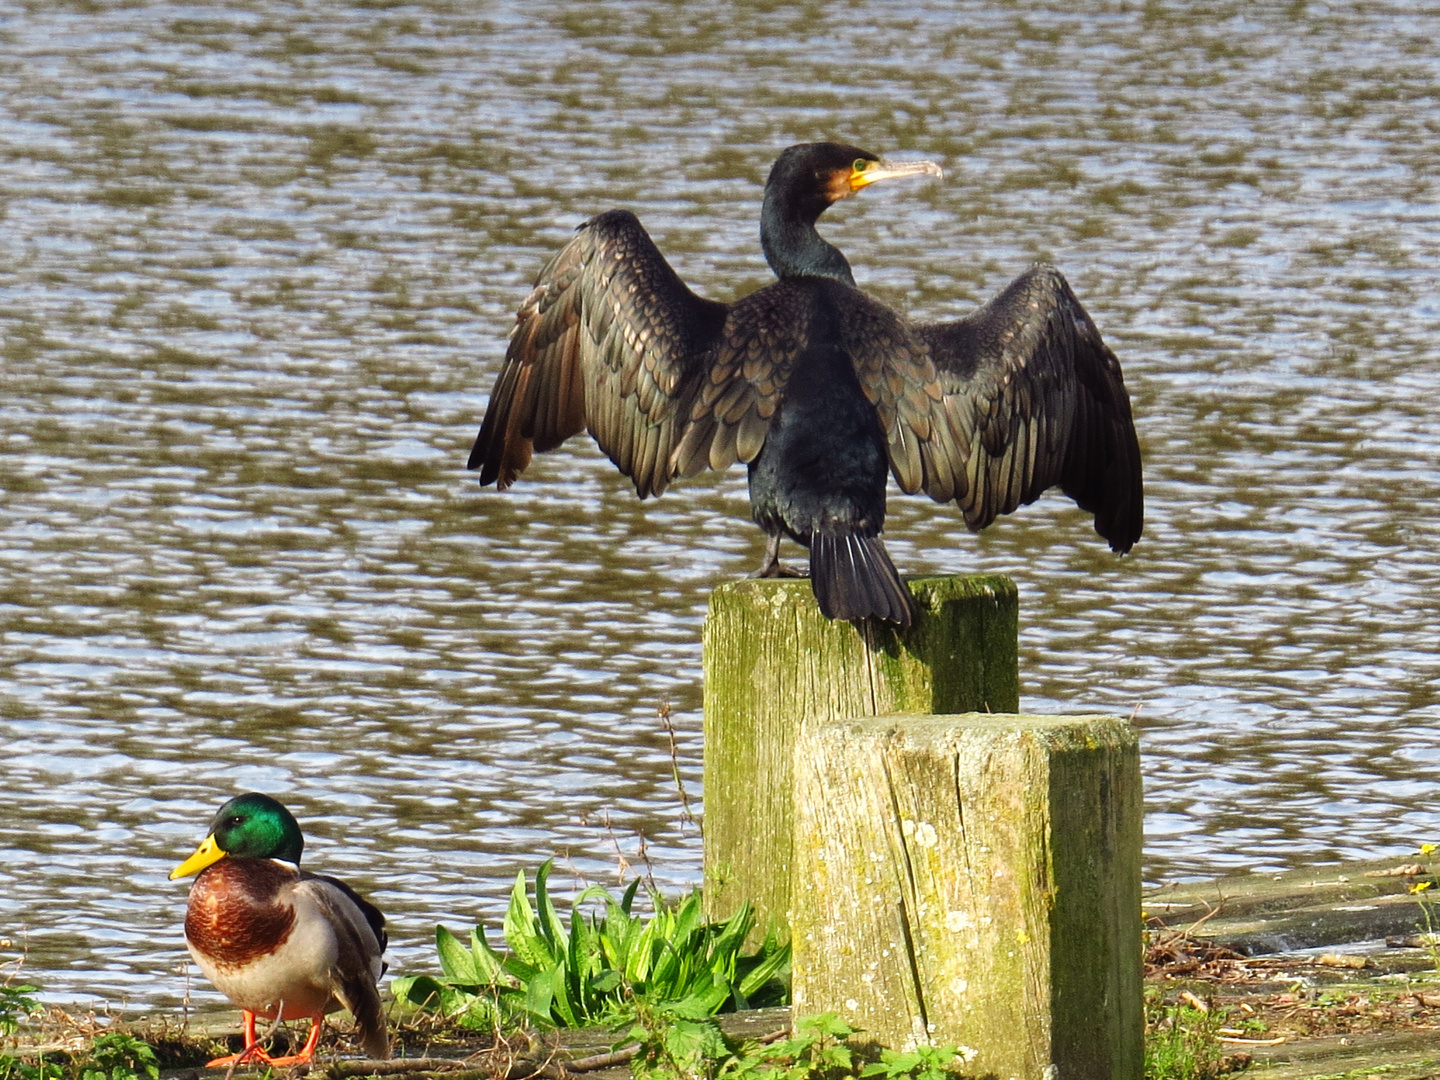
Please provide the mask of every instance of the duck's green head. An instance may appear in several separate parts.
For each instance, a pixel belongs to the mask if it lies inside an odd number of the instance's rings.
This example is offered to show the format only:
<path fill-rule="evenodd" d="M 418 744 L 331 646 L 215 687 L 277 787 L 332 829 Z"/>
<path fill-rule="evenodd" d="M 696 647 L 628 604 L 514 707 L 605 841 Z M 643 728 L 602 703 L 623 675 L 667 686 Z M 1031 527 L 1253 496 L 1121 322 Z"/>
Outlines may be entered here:
<path fill-rule="evenodd" d="M 171 880 L 195 874 L 225 857 L 278 859 L 298 865 L 303 851 L 303 837 L 296 819 L 283 805 L 269 796 L 257 793 L 248 793 L 231 799 L 220 808 L 211 824 L 209 834 L 192 855 L 169 874 Z"/>

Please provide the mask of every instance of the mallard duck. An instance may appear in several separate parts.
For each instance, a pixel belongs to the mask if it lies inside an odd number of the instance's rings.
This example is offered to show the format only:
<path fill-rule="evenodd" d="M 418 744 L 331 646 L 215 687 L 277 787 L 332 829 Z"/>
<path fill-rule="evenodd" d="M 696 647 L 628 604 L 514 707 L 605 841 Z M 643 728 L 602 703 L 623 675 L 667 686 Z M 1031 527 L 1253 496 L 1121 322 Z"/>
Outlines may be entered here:
<path fill-rule="evenodd" d="M 189 951 L 204 974 L 243 1014 L 245 1047 L 240 1053 L 209 1061 L 209 1067 L 251 1062 L 282 1066 L 310 1063 L 319 1040 L 325 1015 L 344 1006 L 354 1015 L 362 1047 L 372 1058 L 389 1058 L 386 1022 L 376 985 L 385 968 L 381 957 L 387 943 L 384 915 L 342 881 L 302 871 L 299 866 L 304 842 L 297 820 L 281 803 L 264 794 L 248 793 L 225 802 L 212 821 L 209 834 L 193 854 L 170 873 L 172 880 L 199 873 L 190 891 L 184 930 Z M 298 1054 L 272 1059 L 256 1040 L 256 1016 L 272 1019 L 310 1018 L 312 1023 L 306 1043 Z"/>

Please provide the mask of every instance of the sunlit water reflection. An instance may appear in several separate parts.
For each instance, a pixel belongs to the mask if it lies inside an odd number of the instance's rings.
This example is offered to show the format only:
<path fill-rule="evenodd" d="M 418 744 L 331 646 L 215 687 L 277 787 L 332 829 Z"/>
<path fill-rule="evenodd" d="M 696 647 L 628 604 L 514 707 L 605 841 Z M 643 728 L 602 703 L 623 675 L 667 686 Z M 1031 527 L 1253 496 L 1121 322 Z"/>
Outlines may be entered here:
<path fill-rule="evenodd" d="M 0 430 L 0 735 L 0 933 L 28 946 L 27 971 L 55 997 L 170 1005 L 185 992 L 179 931 L 184 889 L 164 879 L 226 796 L 245 787 L 276 792 L 303 817 L 312 865 L 350 878 L 392 914 L 395 970 L 428 967 L 433 923 L 494 922 L 515 871 L 555 854 L 565 879 L 612 880 L 618 851 L 671 888 L 698 878 L 699 840 L 680 812 L 659 705 L 673 707 L 682 779 L 699 797 L 699 629 L 709 589 L 759 562 L 740 469 L 643 505 L 587 442 L 539 459 L 512 493 L 480 491 L 462 467 L 515 307 L 542 262 L 586 215 L 616 204 L 635 208 L 687 281 L 725 300 L 768 279 L 755 236 L 761 179 L 784 144 L 827 136 L 944 159 L 952 176 L 847 202 L 823 223 L 877 296 L 922 316 L 951 316 L 986 298 L 1037 257 L 1060 264 L 1123 360 L 1146 455 L 1148 530 L 1130 558 L 1116 560 L 1064 500 L 1052 497 L 972 538 L 951 509 L 895 498 L 888 544 L 906 572 L 1004 571 L 1021 584 L 1023 704 L 1031 710 L 1136 712 L 1146 750 L 1148 878 L 1404 852 L 1440 827 L 1431 796 L 1437 739 L 1440 443 L 1435 430 L 1438 67 L 1428 18 L 1405 6 L 1103 4 L 1070 16 L 994 5 L 737 5 L 703 3 L 445 4 L 38 5 L 0 15 L 0 322 L 4 335 Z"/>

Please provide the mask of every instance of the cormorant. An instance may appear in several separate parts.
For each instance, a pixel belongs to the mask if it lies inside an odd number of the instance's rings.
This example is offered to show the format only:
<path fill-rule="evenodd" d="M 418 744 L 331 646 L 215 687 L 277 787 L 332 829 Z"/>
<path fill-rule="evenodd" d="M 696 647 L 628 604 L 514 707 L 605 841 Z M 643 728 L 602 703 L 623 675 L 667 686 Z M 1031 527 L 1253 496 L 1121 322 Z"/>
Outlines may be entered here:
<path fill-rule="evenodd" d="M 826 142 L 791 146 L 778 157 L 766 183 L 761 219 L 761 248 L 779 280 L 729 305 L 699 297 L 679 279 L 632 212 L 614 209 L 591 218 L 545 266 L 522 307 L 467 466 L 504 490 L 524 471 L 533 451 L 547 451 L 586 428 L 642 497 L 662 493 L 672 478 L 747 462 L 752 516 L 769 538 L 760 577 L 783 573 L 777 555 L 782 534 L 809 547 L 812 589 L 826 617 L 912 623 L 913 602 L 881 542 L 887 467 L 903 491 L 957 503 L 973 532 L 1057 485 L 1095 518 L 1095 528 L 1116 552 L 1126 553 L 1142 533 L 1143 504 L 1140 455 L 1119 363 L 1057 269 L 1037 263 L 983 307 L 952 323 L 914 323 L 858 290 L 845 256 L 816 232 L 815 222 L 830 204 L 882 179 L 942 173 L 934 162 L 884 161 L 858 147 Z"/>

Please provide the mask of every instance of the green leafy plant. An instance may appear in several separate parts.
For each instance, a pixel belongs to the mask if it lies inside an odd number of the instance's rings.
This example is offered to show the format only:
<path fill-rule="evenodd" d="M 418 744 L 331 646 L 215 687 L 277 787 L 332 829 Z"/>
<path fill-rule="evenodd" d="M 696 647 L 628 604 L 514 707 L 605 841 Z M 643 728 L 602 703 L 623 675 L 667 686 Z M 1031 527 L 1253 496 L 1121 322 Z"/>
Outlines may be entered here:
<path fill-rule="evenodd" d="M 638 1044 L 637 1054 L 631 1059 L 632 1074 L 639 1080 L 672 1080 L 676 1077 L 714 1077 L 724 1062 L 731 1057 L 731 1047 L 712 1015 L 705 1012 L 702 1005 L 693 1001 L 676 1001 L 653 1004 L 638 998 L 632 999 L 628 1008 L 620 1010 L 622 1022 L 613 1029 L 621 1036 L 615 1046 Z"/>
<path fill-rule="evenodd" d="M 134 1036 L 119 1032 L 110 1032 L 97 1037 L 89 1049 L 88 1059 L 80 1063 L 79 1080 L 141 1080 L 142 1076 L 152 1080 L 158 1080 L 160 1069 L 154 1050 L 148 1043 Z"/>
<path fill-rule="evenodd" d="M 79 1052 L 58 1054 L 59 1060 L 51 1060 L 46 1053 L 27 1053 L 23 1051 L 0 1051 L 0 1080 L 148 1080 L 158 1080 L 160 1068 L 154 1049 L 143 1039 L 121 1032 L 107 1032 L 93 1038 L 88 1047 Z M 42 1011 L 40 1004 L 28 995 L 37 991 L 37 986 L 25 985 L 0 986 L 0 1032 L 11 1037 L 18 1031 L 21 1020 Z"/>
<path fill-rule="evenodd" d="M 28 984 L 0 985 L 0 1035 L 8 1036 L 16 1033 L 24 1019 L 42 1012 L 42 1006 L 30 995 L 39 991 L 37 986 Z"/>
<path fill-rule="evenodd" d="M 724 1063 L 719 1075 L 727 1080 L 824 1080 L 853 1075 L 854 1063 L 852 1051 L 843 1041 L 856 1032 L 834 1012 L 798 1018 L 792 1038 L 766 1045 L 753 1040 L 743 1043 L 731 1059 Z"/>
<path fill-rule="evenodd" d="M 887 1080 L 952 1080 L 951 1066 L 968 1062 L 977 1053 L 969 1047 L 945 1046 L 923 1046 L 907 1051 L 879 1049 L 879 1059 L 858 1068 L 851 1049 L 844 1041 L 858 1032 L 835 1013 L 825 1013 L 799 1018 L 791 1038 L 769 1045 L 750 1040 L 740 1045 L 713 1075 L 718 1080 L 837 1080 L 858 1075 L 883 1077 Z"/>
<path fill-rule="evenodd" d="M 971 1048 L 951 1045 L 937 1047 L 920 1046 L 910 1051 L 902 1052 L 886 1049 L 880 1050 L 880 1060 L 861 1069 L 860 1076 L 882 1076 L 890 1080 L 949 1080 L 948 1067 L 958 1061 L 964 1064 L 976 1054 Z"/>
<path fill-rule="evenodd" d="M 502 925 L 508 955 L 502 955 L 488 943 L 482 926 L 471 931 L 468 945 L 444 927 L 437 927 L 436 942 L 443 975 L 397 978 L 391 986 L 396 997 L 472 1028 L 495 1027 L 517 1016 L 545 1026 L 572 1027 L 594 1022 L 627 1022 L 638 1015 L 635 1002 L 669 1010 L 677 1021 L 692 1015 L 705 1018 L 717 1012 L 784 1003 L 791 950 L 769 936 L 756 953 L 743 952 L 744 942 L 755 923 L 748 903 L 724 924 L 704 921 L 699 890 L 672 904 L 652 895 L 653 914 L 647 919 L 634 912 L 638 878 L 618 899 L 600 885 L 585 889 L 574 903 L 568 929 L 560 917 L 548 892 L 549 860 L 536 873 L 533 905 L 524 873 L 519 872 Z M 578 908 L 596 900 L 601 908 L 587 917 Z"/>
<path fill-rule="evenodd" d="M 0 1038 L 14 1036 L 26 1020 L 40 1013 L 43 1008 L 37 1000 L 30 996 L 38 991 L 39 987 L 29 984 L 7 984 L 0 985 Z M 23 1061 L 8 1051 L 0 1049 L 0 1080 L 58 1080 L 62 1071 L 58 1065 L 45 1062 L 43 1056 L 35 1063 Z"/>
<path fill-rule="evenodd" d="M 43 1055 L 34 1063 L 25 1062 L 6 1053 L 0 1053 L 0 1080 L 65 1080 L 65 1071 L 59 1064 L 45 1060 Z"/>

